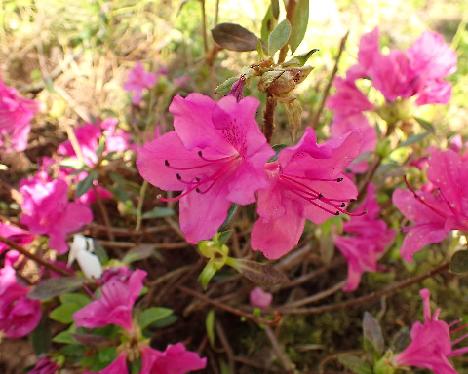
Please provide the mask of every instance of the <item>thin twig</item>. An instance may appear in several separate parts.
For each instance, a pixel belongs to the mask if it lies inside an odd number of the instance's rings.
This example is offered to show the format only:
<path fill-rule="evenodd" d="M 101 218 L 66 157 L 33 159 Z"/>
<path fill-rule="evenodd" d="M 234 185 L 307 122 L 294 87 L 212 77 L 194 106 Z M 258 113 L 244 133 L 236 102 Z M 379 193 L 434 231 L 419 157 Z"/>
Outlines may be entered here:
<path fill-rule="evenodd" d="M 69 276 L 71 274 L 54 264 L 47 261 L 33 253 L 28 251 L 28 250 L 14 242 L 4 237 L 0 236 L 0 242 L 1 242 L 16 250 L 21 254 L 31 260 L 41 265 L 58 274 L 65 276 Z"/>
<path fill-rule="evenodd" d="M 271 95 L 267 94 L 265 111 L 264 112 L 264 121 L 263 132 L 266 138 L 267 142 L 270 142 L 273 134 L 274 128 L 274 122 L 275 110 L 277 103 L 276 99 Z"/>
<path fill-rule="evenodd" d="M 220 341 L 223 347 L 225 352 L 228 359 L 229 371 L 231 373 L 235 373 L 235 367 L 234 354 L 232 349 L 227 338 L 221 323 L 217 322 L 216 321 L 215 327 L 216 325 L 216 331 Z"/>
<path fill-rule="evenodd" d="M 293 373 L 295 368 L 294 364 L 287 355 L 284 351 L 274 333 L 270 327 L 269 326 L 265 326 L 264 330 L 266 334 L 269 339 L 273 349 L 275 352 L 282 366 L 283 366 L 287 373 Z"/>
<path fill-rule="evenodd" d="M 186 248 L 191 245 L 185 242 L 167 243 L 143 243 L 125 242 L 109 241 L 105 241 L 99 240 L 98 243 L 104 246 L 112 248 L 131 248 L 139 246 L 150 246 L 155 248 L 153 249 L 168 249 L 166 250 Z"/>
<path fill-rule="evenodd" d="M 289 311 L 285 310 L 283 314 L 296 315 L 317 315 L 336 311 L 344 309 L 362 306 L 368 306 L 368 304 L 384 296 L 392 295 L 411 285 L 432 277 L 440 273 L 447 271 L 449 267 L 449 263 L 448 262 L 438 266 L 435 268 L 425 273 L 396 283 L 380 290 L 372 292 L 366 295 L 339 303 L 310 308 L 297 309 Z"/>
<path fill-rule="evenodd" d="M 96 186 L 94 186 L 95 190 L 96 200 L 97 205 L 101 215 L 104 221 L 104 224 L 106 228 L 106 232 L 109 240 L 111 241 L 115 241 L 115 237 L 113 233 L 110 229 L 111 225 L 110 219 L 107 211 L 99 195 L 99 193 Z"/>
<path fill-rule="evenodd" d="M 136 215 L 137 220 L 136 227 L 136 231 L 139 231 L 141 227 L 142 217 L 142 211 L 148 185 L 148 182 L 145 180 L 142 184 L 140 188 L 138 201 Z"/>
<path fill-rule="evenodd" d="M 219 302 L 208 297 L 198 292 L 188 288 L 180 285 L 176 287 L 184 293 L 188 294 L 197 298 L 208 304 L 212 305 L 219 309 L 238 316 L 239 317 L 248 319 L 253 321 L 258 324 L 270 325 L 273 322 L 263 318 L 257 317 L 253 315 Z"/>
<path fill-rule="evenodd" d="M 338 52 L 335 58 L 335 63 L 332 72 L 328 81 L 321 100 L 319 107 L 314 116 L 311 123 L 311 127 L 316 128 L 319 122 L 322 113 L 325 106 L 326 101 L 330 93 L 334 78 L 338 70 L 338 65 L 345 47 L 347 39 L 349 35 L 349 31 L 341 38 Z"/>
<path fill-rule="evenodd" d="M 317 293 L 308 297 L 292 302 L 287 304 L 284 308 L 280 309 L 280 312 L 291 312 L 293 308 L 294 308 L 319 301 L 332 295 L 338 291 L 342 289 L 346 281 L 341 281 L 326 290 Z"/>
<path fill-rule="evenodd" d="M 208 41 L 207 30 L 206 13 L 205 0 L 201 0 L 202 20 L 202 31 L 204 46 L 204 50 L 206 56 L 208 53 Z"/>

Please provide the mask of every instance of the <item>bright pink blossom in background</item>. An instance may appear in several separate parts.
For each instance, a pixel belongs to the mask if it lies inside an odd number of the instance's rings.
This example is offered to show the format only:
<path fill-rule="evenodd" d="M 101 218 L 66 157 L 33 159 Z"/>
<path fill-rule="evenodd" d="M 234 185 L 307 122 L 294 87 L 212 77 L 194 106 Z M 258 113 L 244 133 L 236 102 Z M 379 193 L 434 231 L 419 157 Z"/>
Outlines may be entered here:
<path fill-rule="evenodd" d="M 217 101 L 207 96 L 199 94 L 192 94 L 184 98 L 176 95 L 169 109 L 174 116 L 175 131 L 171 131 L 152 141 L 145 144 L 138 152 L 137 166 L 140 173 L 145 180 L 166 191 L 183 191 L 174 201 L 180 201 L 179 207 L 180 227 L 187 241 L 194 243 L 212 238 L 227 216 L 227 211 L 231 204 L 246 205 L 255 202 L 255 192 L 267 185 L 264 167 L 265 162 L 275 154 L 259 129 L 255 120 L 255 114 L 259 103 L 256 98 L 246 97 L 238 102 L 234 96 L 228 95 Z"/>
<path fill-rule="evenodd" d="M 38 105 L 36 101 L 24 98 L 13 88 L 6 86 L 0 78 L 0 152 L 6 152 L 23 151 L 27 145 L 27 140 L 30 129 L 30 122 L 38 110 Z"/>
<path fill-rule="evenodd" d="M 10 266 L 6 266 L 0 270 L 0 333 L 4 334 L 9 338 L 19 338 L 29 334 L 38 324 L 41 318 L 41 306 L 39 301 L 29 299 L 27 296 L 29 289 L 17 281 L 16 276 L 16 271 Z"/>
<path fill-rule="evenodd" d="M 103 151 L 103 157 L 112 152 L 123 152 L 131 148 L 131 135 L 126 131 L 117 128 L 118 120 L 113 118 L 109 118 L 102 121 L 94 123 L 88 123 L 81 126 L 74 130 L 77 139 L 85 162 L 88 167 L 93 167 L 97 164 L 99 141 L 101 137 L 105 137 L 105 143 Z M 61 143 L 58 148 L 58 154 L 65 157 L 76 158 L 78 157 L 75 152 L 70 141 L 68 140 Z"/>
<path fill-rule="evenodd" d="M 16 226 L 10 224 L 4 223 L 0 221 L 0 236 L 10 240 L 17 244 L 23 245 L 32 242 L 35 237 L 26 231 Z M 6 265 L 13 265 L 19 257 L 19 253 L 15 250 L 10 249 L 8 245 L 0 242 L 0 254 L 6 251 L 8 251 L 6 255 L 5 262 Z"/>
<path fill-rule="evenodd" d="M 465 185 L 468 178 L 468 161 L 452 150 L 443 151 L 434 149 L 428 161 L 428 178 L 431 184 L 431 188 L 413 192 L 407 189 L 396 189 L 393 195 L 393 202 L 409 220 L 414 222 L 409 228 L 401 249 L 401 255 L 406 261 L 411 261 L 414 253 L 431 243 L 440 243 L 446 238 L 451 230 L 468 231 L 468 190 Z"/>
<path fill-rule="evenodd" d="M 40 174 L 20 181 L 20 190 L 22 198 L 20 220 L 23 225 L 27 226 L 31 233 L 49 236 L 49 246 L 61 253 L 66 252 L 68 248 L 66 242 L 66 238 L 68 234 L 78 231 L 84 226 L 92 222 L 93 218 L 93 214 L 89 207 L 77 202 L 68 202 L 68 187 L 66 182 L 61 179 L 52 180 L 43 178 Z"/>
<path fill-rule="evenodd" d="M 271 304 L 272 303 L 273 295 L 270 293 L 263 290 L 263 289 L 259 287 L 256 287 L 251 290 L 250 295 L 250 304 L 254 307 L 261 308 L 259 309 L 264 309 L 268 308 Z"/>
<path fill-rule="evenodd" d="M 29 371 L 28 374 L 55 374 L 59 372 L 59 368 L 60 368 L 58 364 L 50 358 L 46 356 L 41 356 L 38 360 L 35 365 L 34 368 Z"/>
<path fill-rule="evenodd" d="M 118 325 L 127 330 L 131 331 L 133 327 L 133 307 L 138 297 L 143 286 L 143 281 L 147 274 L 141 270 L 135 270 L 125 283 L 117 279 L 111 279 L 102 286 L 100 297 L 75 313 L 73 317 L 77 326 L 92 328 L 100 327 L 112 324 Z"/>
<path fill-rule="evenodd" d="M 144 90 L 152 88 L 156 84 L 157 75 L 146 71 L 141 63 L 142 62 L 137 62 L 134 68 L 130 72 L 127 80 L 124 86 L 125 90 L 131 93 L 132 97 L 132 103 L 136 105 L 140 103 L 142 95 Z"/>
<path fill-rule="evenodd" d="M 385 251 L 387 246 L 393 241 L 395 234 L 393 230 L 389 229 L 385 222 L 379 218 L 380 209 L 377 203 L 375 187 L 371 184 L 368 188 L 366 198 L 362 205 L 353 212 L 363 212 L 364 214 L 360 216 L 354 216 L 347 222 L 343 226 L 344 235 L 334 237 L 333 242 L 346 259 L 348 264 L 348 278 L 343 290 L 348 291 L 353 291 L 358 287 L 363 273 L 367 271 L 377 271 L 377 260 L 382 256 Z"/>
<path fill-rule="evenodd" d="M 418 321 L 413 324 L 411 328 L 411 343 L 403 352 L 395 356 L 395 361 L 398 366 L 412 366 L 420 368 L 430 369 L 436 374 L 457 374 L 448 358 L 468 353 L 468 347 L 455 349 L 452 347 L 463 341 L 468 335 L 462 336 L 451 342 L 450 329 L 454 324 L 449 325 L 445 321 L 439 320 L 440 310 L 439 308 L 431 316 L 430 299 L 430 293 L 428 289 L 423 289 L 419 291 L 423 300 L 424 322 L 422 323 Z"/>
<path fill-rule="evenodd" d="M 323 223 L 329 217 L 342 213 L 347 213 L 345 210 L 348 203 L 357 197 L 357 190 L 355 185 L 344 173 L 345 168 L 350 164 L 359 152 L 361 146 L 359 133 L 349 133 L 342 137 L 332 139 L 325 143 L 318 144 L 313 130 L 308 128 L 297 145 L 285 148 L 280 153 L 277 161 L 268 163 L 265 167 L 269 180 L 268 187 L 259 191 L 257 201 L 257 212 L 259 216 L 253 227 L 252 236 L 252 248 L 260 251 L 269 259 L 276 259 L 286 254 L 297 244 L 303 231 L 305 220 L 308 219 L 317 224 Z"/>
<path fill-rule="evenodd" d="M 207 358 L 202 358 L 196 353 L 187 351 L 184 345 L 180 343 L 173 345 L 168 345 L 165 351 L 161 352 L 150 347 L 146 347 L 141 350 L 141 357 L 142 361 L 140 374 L 182 374 L 206 368 Z"/>

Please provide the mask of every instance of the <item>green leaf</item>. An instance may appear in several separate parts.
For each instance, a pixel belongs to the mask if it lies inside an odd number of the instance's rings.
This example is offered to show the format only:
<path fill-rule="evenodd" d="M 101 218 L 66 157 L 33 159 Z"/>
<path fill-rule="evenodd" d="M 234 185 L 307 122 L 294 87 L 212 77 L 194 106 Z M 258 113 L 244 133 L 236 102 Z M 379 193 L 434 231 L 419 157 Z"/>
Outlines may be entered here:
<path fill-rule="evenodd" d="M 134 262 L 143 260 L 150 257 L 154 255 L 155 253 L 154 245 L 150 244 L 139 244 L 141 245 L 137 245 L 130 250 L 126 254 L 122 260 L 122 262 L 126 264 L 130 264 Z"/>
<path fill-rule="evenodd" d="M 363 322 L 363 326 L 364 342 L 368 341 L 374 351 L 380 356 L 383 352 L 385 347 L 384 342 L 382 331 L 379 322 L 369 313 L 365 311 Z"/>
<path fill-rule="evenodd" d="M 95 240 L 94 241 L 94 251 L 98 258 L 100 263 L 103 265 L 107 263 L 109 260 L 109 258 L 106 251 L 100 243 Z"/>
<path fill-rule="evenodd" d="M 279 17 L 280 11 L 279 0 L 271 0 L 271 6 L 272 16 L 276 19 L 280 18 Z"/>
<path fill-rule="evenodd" d="M 455 274 L 462 275 L 468 274 L 468 250 L 460 250 L 456 252 L 455 252 L 450 261 L 450 272 Z"/>
<path fill-rule="evenodd" d="M 142 219 L 162 218 L 167 217 L 169 217 L 175 215 L 175 212 L 173 208 L 167 207 L 154 207 L 153 209 L 144 213 L 143 212 Z"/>
<path fill-rule="evenodd" d="M 167 308 L 159 307 L 152 307 L 141 312 L 138 318 L 138 324 L 142 330 L 150 325 L 155 322 L 165 319 L 173 314 L 173 310 Z"/>
<path fill-rule="evenodd" d="M 419 125 L 425 129 L 430 132 L 435 132 L 435 129 L 433 125 L 429 122 L 421 118 L 415 117 L 414 118 Z"/>
<path fill-rule="evenodd" d="M 210 343 L 211 347 L 213 347 L 214 349 L 215 343 L 215 310 L 211 309 L 208 313 L 205 322 L 205 324 L 207 332 L 208 339 Z"/>
<path fill-rule="evenodd" d="M 59 306 L 50 313 L 50 318 L 62 323 L 67 324 L 73 322 L 73 314 L 88 304 L 91 300 L 86 296 L 82 294 L 76 293 L 70 293 L 61 295 L 60 296 L 61 306 Z"/>
<path fill-rule="evenodd" d="M 291 24 L 289 20 L 285 19 L 276 26 L 269 36 L 268 41 L 268 55 L 272 56 L 284 46 L 288 43 L 291 33 Z"/>
<path fill-rule="evenodd" d="M 271 6 L 269 6 L 261 24 L 261 40 L 265 46 L 268 42 L 268 38 L 271 32 L 275 27 L 277 24 L 277 19 L 273 15 Z"/>
<path fill-rule="evenodd" d="M 229 208 L 227 216 L 225 220 L 218 230 L 218 231 L 223 232 L 221 231 L 226 231 L 228 228 L 229 223 L 231 222 L 235 215 L 238 210 L 238 205 L 235 204 L 231 204 L 230 208 Z"/>
<path fill-rule="evenodd" d="M 67 344 L 77 344 L 77 342 L 73 336 L 76 332 L 76 326 L 72 324 L 68 329 L 61 332 L 55 336 L 52 340 L 52 341 L 56 343 Z"/>
<path fill-rule="evenodd" d="M 212 30 L 212 35 L 216 43 L 221 47 L 228 50 L 240 52 L 252 51 L 256 51 L 257 41 L 257 37 L 252 32 L 238 24 L 234 23 L 218 23 Z"/>
<path fill-rule="evenodd" d="M 46 353 L 50 350 L 51 344 L 51 334 L 49 322 L 47 317 L 44 315 L 40 322 L 31 335 L 32 344 L 34 351 L 36 355 L 40 355 Z"/>
<path fill-rule="evenodd" d="M 77 198 L 81 197 L 83 195 L 89 191 L 89 190 L 93 185 L 94 180 L 98 179 L 98 174 L 96 170 L 91 170 L 85 179 L 81 180 L 78 184 L 76 188 L 75 194 Z"/>
<path fill-rule="evenodd" d="M 212 260 L 210 260 L 199 275 L 198 279 L 204 290 L 205 288 L 205 291 L 210 281 L 212 280 L 216 273 L 216 267 Z"/>
<path fill-rule="evenodd" d="M 427 131 L 424 132 L 410 135 L 407 140 L 399 144 L 397 148 L 395 149 L 405 147 L 419 142 L 425 138 L 430 134 L 433 132 Z"/>
<path fill-rule="evenodd" d="M 33 286 L 28 295 L 29 298 L 39 300 L 47 300 L 60 295 L 67 292 L 73 291 L 81 287 L 84 283 L 84 279 L 75 277 L 64 277 L 60 278 L 57 278 L 40 281 L 37 285 Z"/>
<path fill-rule="evenodd" d="M 239 77 L 238 76 L 234 76 L 229 78 L 215 88 L 215 93 L 223 96 L 229 93 L 233 84 L 238 80 L 239 80 Z"/>
<path fill-rule="evenodd" d="M 308 52 L 304 54 L 300 55 L 294 56 L 289 60 L 283 64 L 283 67 L 296 66 L 304 66 L 308 59 L 314 54 L 320 50 L 318 49 L 313 49 Z"/>
<path fill-rule="evenodd" d="M 292 29 L 291 36 L 289 42 L 291 48 L 292 54 L 294 52 L 302 41 L 306 32 L 309 16 L 309 0 L 298 0 L 296 4 L 292 20 Z"/>
<path fill-rule="evenodd" d="M 369 363 L 366 362 L 357 356 L 350 354 L 341 354 L 337 356 L 338 361 L 346 368 L 357 374 L 372 374 L 372 368 Z"/>

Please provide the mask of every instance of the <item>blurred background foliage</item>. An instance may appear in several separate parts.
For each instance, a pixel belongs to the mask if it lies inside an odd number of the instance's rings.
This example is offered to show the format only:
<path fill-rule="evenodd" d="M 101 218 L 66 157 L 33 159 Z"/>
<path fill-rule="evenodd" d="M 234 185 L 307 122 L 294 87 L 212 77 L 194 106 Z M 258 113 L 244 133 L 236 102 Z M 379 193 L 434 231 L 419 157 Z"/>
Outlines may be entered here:
<path fill-rule="evenodd" d="M 220 51 L 211 67 L 206 61 L 201 1 L 195 0 L 124 0 L 102 1 L 36 0 L 0 0 L 0 72 L 7 83 L 18 88 L 21 92 L 36 95 L 41 102 L 41 113 L 33 128 L 33 145 L 56 144 L 65 137 L 61 131 L 66 123 L 74 126 L 79 122 L 110 115 L 118 117 L 124 127 L 130 128 L 128 108 L 129 99 L 122 87 L 129 70 L 139 60 L 155 71 L 166 66 L 170 74 L 161 78 L 153 93 L 156 104 L 148 108 L 147 121 L 160 125 L 171 124 L 166 109 L 174 92 L 202 92 L 213 95 L 215 87 L 229 77 L 238 73 L 242 67 L 255 62 L 256 54 Z M 315 68 L 297 92 L 304 108 L 303 125 L 307 126 L 318 105 L 334 64 L 340 40 L 346 32 L 350 33 L 337 73 L 342 75 L 356 60 L 360 35 L 378 25 L 381 31 L 383 48 L 406 49 L 425 29 L 433 29 L 443 34 L 458 54 L 458 70 L 449 78 L 453 84 L 453 96 L 449 106 L 434 105 L 422 107 L 420 116 L 433 123 L 436 131 L 435 139 L 444 142 L 453 131 L 468 136 L 468 2 L 453 0 L 311 0 L 309 23 L 305 38 L 297 53 L 305 53 L 314 47 L 321 50 L 308 61 Z M 328 353 L 360 348 L 362 311 L 344 311 L 337 314 L 314 317 L 295 317 L 285 320 L 281 332 L 281 339 L 293 361 L 306 372 Z M 262 19 L 269 3 L 265 0 L 206 0 L 207 52 L 214 46 L 209 30 L 218 22 L 236 22 L 259 35 Z M 384 334 L 389 340 L 420 313 L 420 302 L 414 286 L 397 295 L 389 306 L 383 299 L 378 315 L 384 328 Z M 423 282 L 434 291 L 434 301 L 441 306 L 448 320 L 467 315 L 467 297 L 459 286 L 467 279 L 440 279 Z M 265 336 L 258 328 L 244 324 L 229 338 L 236 352 L 256 358 L 262 355 Z M 386 284 L 395 278 L 396 269 L 388 272 L 368 275 L 359 292 L 368 293 L 372 284 Z M 418 254 L 421 272 L 428 270 L 443 259 L 440 253 L 425 250 Z M 344 276 L 342 268 L 315 282 L 312 292 L 322 289 Z M 389 265 L 397 261 L 398 244 L 395 244 L 382 262 Z M 326 134 L 331 118 L 327 109 L 322 117 L 321 129 Z M 415 265 L 399 264 L 410 274 L 415 271 Z M 343 294 L 335 294 L 329 302 L 342 301 Z M 184 85 L 174 85 L 174 79 L 185 77 Z M 283 114 L 279 121 L 284 124 L 286 120 Z M 382 203 L 389 197 L 380 196 Z M 280 130 L 276 136 L 286 136 Z"/>

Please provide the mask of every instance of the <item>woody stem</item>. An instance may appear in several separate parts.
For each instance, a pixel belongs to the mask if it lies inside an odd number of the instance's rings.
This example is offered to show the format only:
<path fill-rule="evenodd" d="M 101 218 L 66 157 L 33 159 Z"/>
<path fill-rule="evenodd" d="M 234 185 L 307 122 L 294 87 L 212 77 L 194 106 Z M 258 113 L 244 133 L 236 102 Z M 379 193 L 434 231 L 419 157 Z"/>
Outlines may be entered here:
<path fill-rule="evenodd" d="M 264 113 L 264 121 L 263 132 L 267 140 L 267 142 L 270 142 L 273 134 L 274 128 L 274 120 L 275 110 L 277 103 L 276 99 L 271 95 L 268 94 L 267 97 L 266 101 L 266 105 Z"/>
<path fill-rule="evenodd" d="M 28 250 L 4 237 L 0 236 L 0 242 L 1 242 L 16 250 L 29 259 L 61 275 L 66 276 L 71 275 L 67 272 L 54 264 L 47 261 L 33 253 L 29 252 Z"/>

